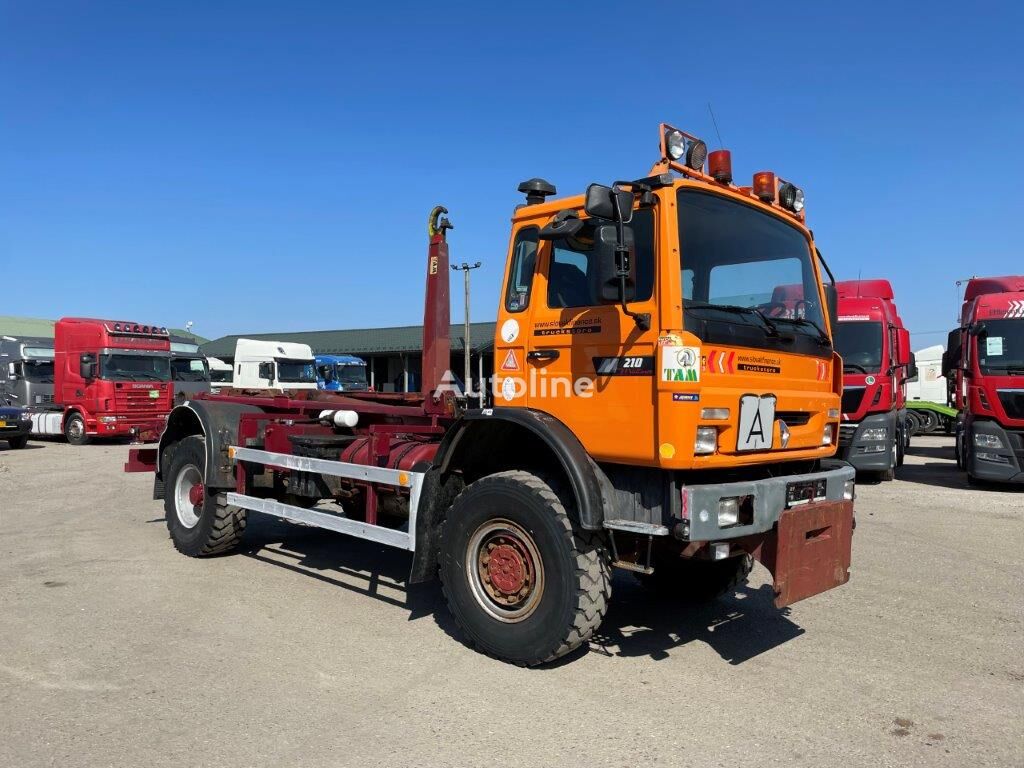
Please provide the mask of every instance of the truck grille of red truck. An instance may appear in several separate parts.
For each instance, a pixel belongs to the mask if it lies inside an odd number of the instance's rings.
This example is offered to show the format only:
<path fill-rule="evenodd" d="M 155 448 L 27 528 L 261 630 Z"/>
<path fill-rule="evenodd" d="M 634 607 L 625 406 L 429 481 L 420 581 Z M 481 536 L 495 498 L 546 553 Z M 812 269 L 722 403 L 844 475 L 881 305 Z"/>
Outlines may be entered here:
<path fill-rule="evenodd" d="M 1001 404 L 1008 417 L 1014 419 L 1024 419 L 1024 389 L 1001 389 L 996 391 Z"/>

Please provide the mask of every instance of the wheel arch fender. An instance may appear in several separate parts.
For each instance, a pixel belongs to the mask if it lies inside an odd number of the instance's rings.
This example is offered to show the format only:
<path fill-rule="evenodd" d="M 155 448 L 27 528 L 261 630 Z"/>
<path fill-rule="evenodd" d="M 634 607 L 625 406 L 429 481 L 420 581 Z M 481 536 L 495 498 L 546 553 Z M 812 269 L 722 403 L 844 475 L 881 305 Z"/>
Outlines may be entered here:
<path fill-rule="evenodd" d="M 536 449 L 541 445 L 556 462 L 574 497 L 576 522 L 586 530 L 599 530 L 610 513 L 611 483 L 606 475 L 591 457 L 574 433 L 562 422 L 546 412 L 525 408 L 502 407 L 502 408 L 468 410 L 446 433 L 434 461 L 434 467 L 446 474 L 456 469 L 469 470 L 468 480 L 476 479 L 475 475 L 517 468 L 525 468 L 544 460 L 543 456 L 529 455 L 523 464 L 513 465 L 508 462 L 524 459 L 523 449 Z M 503 450 L 499 455 L 479 456 L 481 447 L 491 449 L 499 444 Z"/>
<path fill-rule="evenodd" d="M 165 455 L 180 440 L 193 435 L 199 435 L 205 438 L 205 477 L 207 485 L 212 488 L 232 488 L 235 484 L 234 474 L 226 461 L 226 449 L 237 441 L 240 416 L 244 413 L 261 413 L 262 409 L 247 404 L 197 400 L 190 400 L 172 409 L 168 416 L 167 424 L 160 438 L 157 457 L 157 476 L 162 479 L 162 470 L 165 460 Z"/>

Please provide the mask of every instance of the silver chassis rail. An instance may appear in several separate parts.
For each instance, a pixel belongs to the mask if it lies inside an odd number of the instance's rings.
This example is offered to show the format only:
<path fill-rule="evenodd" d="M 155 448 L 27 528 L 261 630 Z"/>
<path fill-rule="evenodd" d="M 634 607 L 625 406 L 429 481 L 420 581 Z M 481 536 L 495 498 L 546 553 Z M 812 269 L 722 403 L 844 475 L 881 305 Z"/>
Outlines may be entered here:
<path fill-rule="evenodd" d="M 338 477 L 381 485 L 408 488 L 410 492 L 408 532 L 349 519 L 336 515 L 233 492 L 226 493 L 227 503 L 244 509 L 298 522 L 411 551 L 415 550 L 416 519 L 424 477 L 423 473 L 298 456 L 243 447 L 233 446 L 228 449 L 229 458 L 234 462 L 243 461 L 279 469 L 288 469 Z"/>

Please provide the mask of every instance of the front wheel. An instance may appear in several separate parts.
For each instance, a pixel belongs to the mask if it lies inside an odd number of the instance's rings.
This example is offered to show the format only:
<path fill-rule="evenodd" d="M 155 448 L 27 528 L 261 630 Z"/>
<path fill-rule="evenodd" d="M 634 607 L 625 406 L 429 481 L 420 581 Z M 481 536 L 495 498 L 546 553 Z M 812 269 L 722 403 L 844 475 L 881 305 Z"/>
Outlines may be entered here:
<path fill-rule="evenodd" d="M 469 485 L 455 500 L 442 527 L 440 571 L 444 594 L 454 618 L 475 647 L 496 657 L 525 667 L 557 659 L 587 641 L 603 620 L 611 592 L 611 565 L 602 533 L 585 531 L 573 524 L 563 502 L 543 479 L 524 471 L 507 471 L 485 477 Z"/>
<path fill-rule="evenodd" d="M 90 439 L 86 432 L 86 426 L 84 418 L 81 414 L 76 412 L 69 415 L 65 422 L 64 429 L 64 433 L 67 440 L 72 445 L 79 446 L 87 444 Z"/>
<path fill-rule="evenodd" d="M 164 502 L 167 527 L 175 547 L 184 554 L 193 557 L 209 556 L 229 552 L 239 544 L 246 525 L 246 510 L 227 505 L 223 493 L 210 493 L 205 484 L 205 439 L 199 436 L 190 436 L 183 439 L 167 453 L 167 468 L 164 476 L 165 488 Z"/>
<path fill-rule="evenodd" d="M 25 447 L 28 441 L 28 435 L 23 435 L 7 439 L 11 449 L 21 449 Z"/>

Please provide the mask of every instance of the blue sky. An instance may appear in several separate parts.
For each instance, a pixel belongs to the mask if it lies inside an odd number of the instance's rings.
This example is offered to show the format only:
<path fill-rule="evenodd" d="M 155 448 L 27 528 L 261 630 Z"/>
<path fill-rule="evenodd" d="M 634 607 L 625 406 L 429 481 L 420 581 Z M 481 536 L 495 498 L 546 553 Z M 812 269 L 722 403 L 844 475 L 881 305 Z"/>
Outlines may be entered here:
<path fill-rule="evenodd" d="M 589 182 L 644 175 L 657 157 L 657 124 L 670 121 L 716 143 L 706 104 L 711 101 L 738 179 L 771 168 L 806 188 L 809 225 L 839 278 L 890 277 L 906 324 L 917 334 L 950 328 L 956 315 L 954 280 L 971 275 L 1023 272 L 1024 72 L 1018 52 L 1024 17 L 1020 4 L 638 3 L 555 3 L 129 2 L 0 2 L 0 283 L 0 314 L 114 316 L 181 327 L 189 319 L 201 335 L 410 324 L 421 322 L 426 214 L 434 203 L 446 204 L 457 227 L 450 239 L 453 259 L 484 262 L 473 276 L 474 321 L 493 319 L 517 182 L 538 174 L 557 184 L 560 193 L 579 191 Z M 945 340 L 935 334 L 915 336 L 915 349 Z"/>

